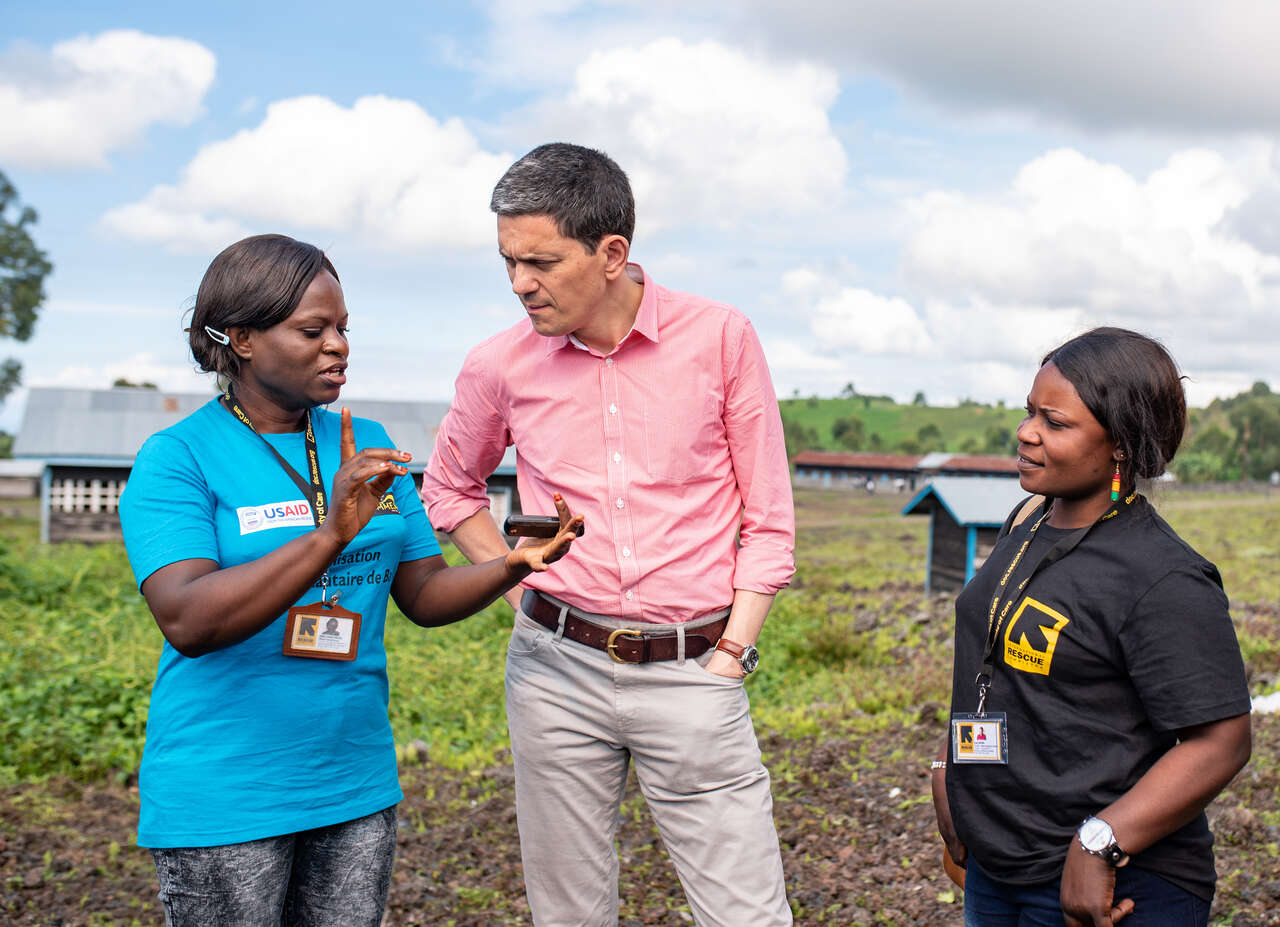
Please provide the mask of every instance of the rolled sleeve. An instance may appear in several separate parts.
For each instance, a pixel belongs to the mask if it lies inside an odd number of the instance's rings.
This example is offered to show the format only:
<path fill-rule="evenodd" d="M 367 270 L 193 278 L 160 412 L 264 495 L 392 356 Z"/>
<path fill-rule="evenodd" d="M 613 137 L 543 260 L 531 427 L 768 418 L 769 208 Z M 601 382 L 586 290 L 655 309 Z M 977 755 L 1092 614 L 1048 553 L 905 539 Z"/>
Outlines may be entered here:
<path fill-rule="evenodd" d="M 772 595 L 788 585 L 794 573 L 794 509 L 780 413 L 762 347 L 752 327 L 745 317 L 735 316 L 739 324 L 726 327 L 722 345 L 726 385 L 724 419 L 731 457 L 744 508 L 740 530 L 740 543 L 733 575 L 733 588 Z"/>
<path fill-rule="evenodd" d="M 424 473 L 421 493 L 431 524 L 443 532 L 451 532 L 463 521 L 489 504 L 486 492 L 486 481 L 500 462 L 505 449 L 513 442 L 502 411 L 503 405 L 496 400 L 497 378 L 484 353 L 487 343 L 472 351 L 468 357 L 455 383 L 454 400 L 438 431 L 432 456 Z"/>

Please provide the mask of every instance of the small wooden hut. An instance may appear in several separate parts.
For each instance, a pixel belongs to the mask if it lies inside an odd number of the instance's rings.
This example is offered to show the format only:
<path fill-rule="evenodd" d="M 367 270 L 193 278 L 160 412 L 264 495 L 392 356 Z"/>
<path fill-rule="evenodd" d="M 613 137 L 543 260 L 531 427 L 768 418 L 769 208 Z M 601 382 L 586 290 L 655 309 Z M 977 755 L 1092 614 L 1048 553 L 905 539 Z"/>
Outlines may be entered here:
<path fill-rule="evenodd" d="M 930 519 L 925 585 L 926 593 L 958 591 L 971 579 L 990 553 L 1001 525 L 1017 503 L 1029 496 L 1015 479 L 984 477 L 940 477 L 929 482 L 902 510 L 903 515 L 928 514 Z"/>

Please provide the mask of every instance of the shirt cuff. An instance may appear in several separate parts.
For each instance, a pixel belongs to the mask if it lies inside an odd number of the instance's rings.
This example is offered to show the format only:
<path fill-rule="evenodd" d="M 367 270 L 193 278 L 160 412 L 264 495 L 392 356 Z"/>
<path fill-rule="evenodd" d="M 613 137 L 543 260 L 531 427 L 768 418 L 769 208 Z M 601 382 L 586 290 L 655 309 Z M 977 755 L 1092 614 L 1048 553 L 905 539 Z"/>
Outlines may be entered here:
<path fill-rule="evenodd" d="M 773 595 L 789 584 L 795 571 L 794 558 L 790 550 L 771 549 L 752 546 L 739 549 L 733 577 L 733 588 Z"/>

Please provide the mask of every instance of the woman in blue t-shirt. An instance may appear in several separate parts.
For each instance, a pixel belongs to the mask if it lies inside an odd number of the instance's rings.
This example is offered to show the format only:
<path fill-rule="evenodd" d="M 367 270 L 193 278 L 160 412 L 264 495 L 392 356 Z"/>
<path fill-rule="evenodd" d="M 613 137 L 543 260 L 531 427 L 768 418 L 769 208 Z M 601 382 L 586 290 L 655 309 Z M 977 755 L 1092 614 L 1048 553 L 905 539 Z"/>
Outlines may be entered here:
<path fill-rule="evenodd" d="M 964 868 L 966 927 L 1109 925 L 1119 920 L 1148 927 L 1204 927 L 1215 887 L 1211 836 L 1203 810 L 1247 761 L 1252 747 L 1246 677 L 1218 571 L 1176 535 L 1135 488 L 1138 479 L 1159 477 L 1179 446 L 1187 418 L 1182 383 L 1174 361 L 1157 342 L 1131 331 L 1101 327 L 1072 339 L 1045 356 L 1028 396 L 1026 416 L 1017 430 L 1019 481 L 1033 497 L 1015 509 L 983 566 L 957 598 L 951 723 L 946 747 L 933 766 L 933 801 L 950 860 Z"/>
<path fill-rule="evenodd" d="M 226 392 L 180 422 L 150 438 L 139 453 L 120 507 L 126 547 L 143 595 L 166 640 L 152 693 L 140 782 L 139 843 L 152 848 L 169 925 L 240 924 L 379 925 L 394 857 L 399 786 L 387 708 L 388 686 L 382 636 L 389 594 L 407 617 L 426 628 L 463 619 L 565 554 L 580 523 L 558 497 L 559 534 L 484 564 L 447 568 L 405 465 L 411 456 L 394 448 L 381 425 L 319 408 L 336 400 L 346 380 L 348 315 L 337 273 L 319 249 L 284 236 L 263 234 L 233 244 L 214 259 L 200 284 L 190 330 L 190 347 L 200 369 L 217 374 Z"/>

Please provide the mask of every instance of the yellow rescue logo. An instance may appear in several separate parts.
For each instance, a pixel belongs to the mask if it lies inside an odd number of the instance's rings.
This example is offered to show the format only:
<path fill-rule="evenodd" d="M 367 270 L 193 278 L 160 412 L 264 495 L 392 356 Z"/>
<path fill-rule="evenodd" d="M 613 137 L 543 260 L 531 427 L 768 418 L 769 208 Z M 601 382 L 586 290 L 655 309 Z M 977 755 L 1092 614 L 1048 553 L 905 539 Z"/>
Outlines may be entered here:
<path fill-rule="evenodd" d="M 1029 673 L 1049 675 L 1051 663 L 1061 630 L 1069 623 L 1069 619 L 1050 607 L 1028 596 L 1020 604 L 1006 628 L 1004 636 L 1005 646 L 1004 658 L 1007 666 Z"/>

